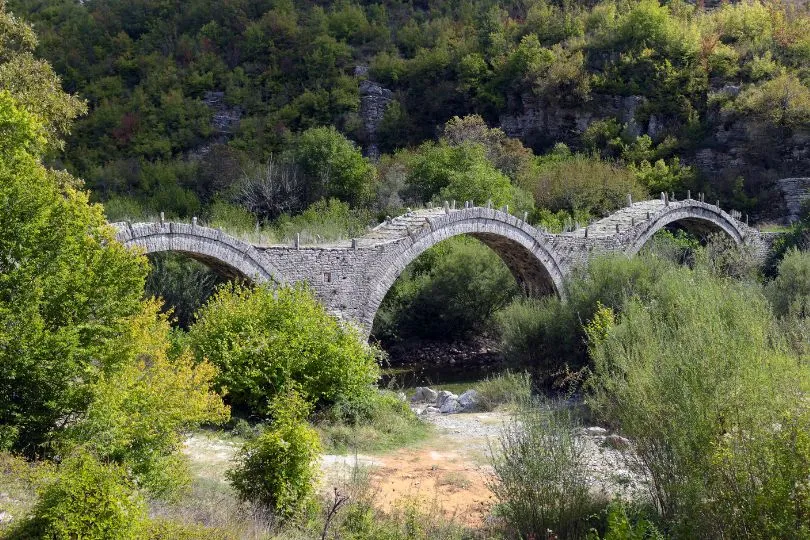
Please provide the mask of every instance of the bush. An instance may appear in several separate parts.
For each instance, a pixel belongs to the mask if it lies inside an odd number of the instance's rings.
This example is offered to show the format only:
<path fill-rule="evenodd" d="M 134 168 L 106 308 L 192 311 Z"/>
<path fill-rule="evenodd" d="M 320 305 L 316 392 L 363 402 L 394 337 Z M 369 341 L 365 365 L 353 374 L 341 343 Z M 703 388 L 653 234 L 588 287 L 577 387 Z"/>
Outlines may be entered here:
<path fill-rule="evenodd" d="M 292 242 L 298 234 L 302 243 L 315 243 L 342 240 L 363 235 L 367 230 L 372 219 L 371 215 L 366 210 L 352 209 L 348 204 L 334 199 L 317 201 L 300 214 L 295 216 L 282 214 L 271 227 L 281 242 Z"/>
<path fill-rule="evenodd" d="M 778 267 L 778 276 L 766 286 L 766 292 L 776 314 L 781 317 L 788 316 L 802 318 L 810 318 L 810 253 L 793 249 L 788 250 Z"/>
<path fill-rule="evenodd" d="M 331 452 L 359 451 L 364 452 L 377 452 L 401 447 L 422 440 L 432 432 L 430 426 L 418 418 L 411 410 L 408 404 L 398 398 L 393 392 L 382 391 L 369 398 L 351 396 L 339 401 L 322 415 L 317 427 L 325 447 Z"/>
<path fill-rule="evenodd" d="M 188 334 L 188 341 L 198 360 L 208 359 L 221 370 L 215 380 L 216 388 L 223 393 L 234 407 L 263 416 L 276 394 L 294 382 L 300 384 L 303 395 L 318 406 L 327 406 L 346 396 L 369 396 L 379 373 L 374 349 L 363 342 L 357 331 L 331 317 L 309 291 L 302 286 L 273 289 L 267 286 L 252 288 L 237 284 L 228 284 L 219 290 L 200 311 Z"/>
<path fill-rule="evenodd" d="M 256 438 L 245 443 L 238 457 L 238 466 L 227 472 L 228 479 L 242 499 L 260 504 L 274 511 L 279 517 L 288 518 L 300 512 L 312 499 L 318 467 L 316 460 L 321 450 L 317 432 L 305 422 L 312 407 L 297 390 L 287 390 L 276 395 L 269 407 L 272 425 Z"/>
<path fill-rule="evenodd" d="M 186 329 L 193 322 L 195 314 L 214 292 L 218 284 L 225 280 L 205 265 L 185 255 L 171 252 L 163 252 L 150 255 L 149 260 L 151 268 L 145 283 L 145 296 L 159 298 L 163 301 L 162 312 L 171 313 L 173 321 L 178 327 Z"/>
<path fill-rule="evenodd" d="M 42 538 L 65 539 L 81 538 L 105 540 L 110 539 L 128 540 L 137 536 L 143 531 L 147 521 L 146 506 L 144 501 L 128 478 L 124 469 L 120 466 L 103 464 L 89 452 L 80 449 L 69 456 L 60 466 L 56 478 L 42 488 L 31 518 L 19 524 L 10 534 L 9 538 Z"/>
<path fill-rule="evenodd" d="M 590 381 L 590 402 L 599 416 L 632 439 L 640 464 L 648 471 L 654 502 L 675 536 L 727 538 L 745 535 L 780 537 L 806 520 L 810 502 L 802 486 L 810 472 L 808 449 L 798 431 L 807 429 L 806 400 L 800 398 L 810 389 L 810 374 L 775 334 L 771 312 L 758 286 L 716 277 L 705 271 L 672 268 L 656 281 L 646 297 L 631 297 L 614 323 L 613 312 L 605 307 L 588 329 L 594 374 Z"/>
<path fill-rule="evenodd" d="M 525 402 L 514 419 L 504 429 L 497 448 L 492 449 L 492 462 L 497 480 L 490 483 L 489 487 L 499 502 L 495 511 L 504 518 L 507 528 L 511 534 L 521 538 L 538 538 L 552 536 L 563 539 L 581 539 L 588 529 L 588 519 L 597 509 L 597 503 L 589 495 L 589 482 L 583 460 L 584 444 L 576 435 L 576 423 L 571 410 L 530 400 Z"/>
<path fill-rule="evenodd" d="M 494 376 L 489 376 L 485 379 L 476 383 L 474 387 L 479 396 L 478 409 L 485 411 L 491 411 L 500 405 L 525 403 L 532 395 L 532 381 L 528 372 L 506 371 Z"/>
<path fill-rule="evenodd" d="M 592 259 L 587 267 L 575 269 L 565 283 L 566 301 L 551 297 L 540 299 L 519 299 L 497 315 L 501 346 L 506 358 L 512 365 L 537 370 L 540 381 L 563 383 L 570 376 L 575 378 L 570 382 L 576 382 L 580 371 L 588 365 L 588 356 L 583 325 L 593 317 L 600 304 L 618 310 L 623 306 L 626 298 L 635 295 L 648 299 L 656 283 L 673 264 L 661 257 L 647 255 L 629 259 L 624 256 L 611 256 Z"/>
<path fill-rule="evenodd" d="M 647 198 L 647 193 L 632 171 L 617 164 L 580 154 L 573 154 L 563 145 L 559 145 L 552 154 L 538 158 L 536 171 L 528 184 L 521 186 L 533 192 L 537 206 L 555 212 L 560 210 L 573 211 L 584 211 L 597 216 L 605 215 L 626 205 L 628 194 L 632 194 L 634 200 L 643 200 Z"/>

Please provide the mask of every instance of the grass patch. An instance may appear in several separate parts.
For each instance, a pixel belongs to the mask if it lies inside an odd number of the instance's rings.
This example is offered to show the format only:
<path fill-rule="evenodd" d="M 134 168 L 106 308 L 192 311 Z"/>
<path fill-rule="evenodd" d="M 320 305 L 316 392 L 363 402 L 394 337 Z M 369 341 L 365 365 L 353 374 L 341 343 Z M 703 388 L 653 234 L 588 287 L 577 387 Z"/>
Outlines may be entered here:
<path fill-rule="evenodd" d="M 337 454 L 356 452 L 378 453 L 418 443 L 428 438 L 433 432 L 432 426 L 421 420 L 410 410 L 409 406 L 390 393 L 384 392 L 374 404 L 363 413 L 363 417 L 347 421 L 346 415 L 338 411 L 332 410 L 320 416 L 315 426 L 319 433 L 325 452 Z"/>
<path fill-rule="evenodd" d="M 531 376 L 526 372 L 513 372 L 508 370 L 497 375 L 489 377 L 475 384 L 473 388 L 478 392 L 480 400 L 479 410 L 490 411 L 500 406 L 509 406 L 530 400 L 532 385 Z"/>

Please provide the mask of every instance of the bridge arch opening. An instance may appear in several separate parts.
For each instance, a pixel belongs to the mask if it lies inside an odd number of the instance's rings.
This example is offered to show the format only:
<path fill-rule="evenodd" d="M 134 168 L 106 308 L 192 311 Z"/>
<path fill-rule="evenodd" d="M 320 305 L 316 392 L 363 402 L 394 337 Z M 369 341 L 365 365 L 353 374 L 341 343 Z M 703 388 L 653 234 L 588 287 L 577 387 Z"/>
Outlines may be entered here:
<path fill-rule="evenodd" d="M 645 247 L 660 231 L 668 231 L 675 233 L 682 231 L 699 241 L 701 245 L 706 245 L 711 235 L 722 235 L 728 237 L 734 244 L 739 245 L 744 242 L 744 233 L 737 222 L 719 208 L 704 205 L 697 207 L 685 207 L 666 212 L 652 220 L 630 243 L 625 252 L 629 255 L 635 255 Z"/>
<path fill-rule="evenodd" d="M 370 273 L 368 298 L 360 314 L 361 323 L 371 332 L 380 307 L 387 296 L 397 293 L 393 286 L 411 264 L 422 265 L 425 258 L 449 240 L 454 243 L 477 247 L 490 255 L 490 262 L 496 260 L 508 282 L 500 288 L 514 287 L 514 291 L 535 297 L 561 293 L 563 274 L 555 254 L 550 246 L 551 238 L 510 215 L 487 209 L 470 209 L 440 217 L 430 222 L 430 227 L 423 228 L 420 233 L 383 248 L 389 250 L 388 254 L 380 259 Z M 461 261 L 459 277 L 471 282 L 477 278 L 469 273 L 465 278 L 462 270 L 469 271 L 472 264 Z M 497 274 L 492 265 L 489 270 L 483 269 L 484 273 Z M 466 291 L 467 296 L 475 296 L 475 289 Z"/>

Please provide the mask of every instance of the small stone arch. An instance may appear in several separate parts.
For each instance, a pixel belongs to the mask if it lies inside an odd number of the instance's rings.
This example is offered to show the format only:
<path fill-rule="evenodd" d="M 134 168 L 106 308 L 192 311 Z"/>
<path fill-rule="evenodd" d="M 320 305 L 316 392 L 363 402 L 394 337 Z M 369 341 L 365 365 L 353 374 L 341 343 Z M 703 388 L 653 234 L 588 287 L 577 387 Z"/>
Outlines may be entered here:
<path fill-rule="evenodd" d="M 426 250 L 442 241 L 455 236 L 466 235 L 476 238 L 499 255 L 527 296 L 540 296 L 552 294 L 562 296 L 564 272 L 552 245 L 553 236 L 541 232 L 519 219 L 506 213 L 486 208 L 468 208 L 432 218 L 417 232 L 400 240 L 379 246 L 383 255 L 368 273 L 368 296 L 360 312 L 359 322 L 366 332 L 370 333 L 376 313 L 385 296 L 406 267 Z"/>
<path fill-rule="evenodd" d="M 125 222 L 112 224 L 117 228 L 116 238 L 127 247 L 138 247 L 146 254 L 171 251 L 185 254 L 192 258 L 201 262 L 225 277 L 244 279 L 257 283 L 272 281 L 278 283 L 284 283 L 282 275 L 270 262 L 264 254 L 252 246 L 218 230 L 196 225 L 177 223 L 147 223 L 131 224 Z"/>
<path fill-rule="evenodd" d="M 672 203 L 654 215 L 651 219 L 635 229 L 629 239 L 625 253 L 631 256 L 636 255 L 652 237 L 656 233 L 668 225 L 675 223 L 694 233 L 704 237 L 710 233 L 722 232 L 732 239 L 737 245 L 744 244 L 747 235 L 743 224 L 733 218 L 719 207 L 696 201 L 687 201 L 679 203 Z"/>

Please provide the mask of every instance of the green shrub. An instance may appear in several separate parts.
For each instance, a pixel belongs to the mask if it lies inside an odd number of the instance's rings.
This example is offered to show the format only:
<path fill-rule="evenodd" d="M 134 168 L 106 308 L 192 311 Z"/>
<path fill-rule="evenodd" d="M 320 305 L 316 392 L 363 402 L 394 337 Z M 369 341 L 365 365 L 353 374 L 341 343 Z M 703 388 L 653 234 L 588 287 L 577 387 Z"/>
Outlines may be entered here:
<path fill-rule="evenodd" d="M 303 510 L 312 500 L 318 468 L 317 461 L 321 448 L 317 432 L 307 424 L 306 418 L 311 411 L 311 406 L 297 390 L 287 390 L 276 395 L 268 408 L 273 424 L 257 437 L 245 443 L 238 457 L 238 465 L 226 473 L 229 480 L 242 499 L 260 504 L 274 511 L 279 517 L 288 518 Z"/>
<path fill-rule="evenodd" d="M 800 398 L 810 388 L 810 374 L 775 334 L 771 311 L 757 285 L 716 277 L 704 270 L 673 268 L 663 274 L 644 297 L 631 297 L 614 323 L 609 309 L 587 328 L 595 372 L 589 383 L 591 405 L 604 421 L 617 427 L 632 440 L 641 465 L 648 471 L 653 501 L 675 536 L 727 538 L 753 534 L 758 537 L 779 537 L 805 519 L 810 510 L 802 486 L 809 472 L 810 457 L 799 431 L 807 429 L 806 400 Z M 790 500 L 792 504 L 775 502 Z"/>
<path fill-rule="evenodd" d="M 412 412 L 408 404 L 398 398 L 393 392 L 382 391 L 369 398 L 352 396 L 342 399 L 321 415 L 317 427 L 324 445 L 331 452 L 346 452 L 350 451 L 375 452 L 398 448 L 425 439 L 431 432 L 430 425 L 422 421 Z"/>
<path fill-rule="evenodd" d="M 622 256 L 597 257 L 591 260 L 587 267 L 575 268 L 565 283 L 566 301 L 551 297 L 539 299 L 519 299 L 498 314 L 497 319 L 501 347 L 508 362 L 517 367 L 535 370 L 541 381 L 547 384 L 552 382 L 561 383 L 572 377 L 571 383 L 578 381 L 577 373 L 589 364 L 583 324 L 592 319 L 600 304 L 615 309 L 620 309 L 626 298 L 635 295 L 648 299 L 655 284 L 673 264 L 662 257 L 648 255 L 629 258 Z"/>
<path fill-rule="evenodd" d="M 351 208 L 348 204 L 333 198 L 328 200 L 317 201 L 300 214 L 293 216 L 282 214 L 272 225 L 272 229 L 281 242 L 292 242 L 298 234 L 302 243 L 315 243 L 342 240 L 363 235 L 367 230 L 372 220 L 370 213 L 364 210 Z"/>
<path fill-rule="evenodd" d="M 263 416 L 276 394 L 293 382 L 298 383 L 307 399 L 320 406 L 331 404 L 346 396 L 369 396 L 379 373 L 375 350 L 364 342 L 354 328 L 331 317 L 307 289 L 301 286 L 273 289 L 267 286 L 251 288 L 237 284 L 228 284 L 219 290 L 200 311 L 186 338 L 198 360 L 208 359 L 221 370 L 215 380 L 217 389 L 225 394 L 232 406 Z"/>
<path fill-rule="evenodd" d="M 478 394 L 479 398 L 478 409 L 485 411 L 490 411 L 501 405 L 523 403 L 531 397 L 532 389 L 532 381 L 528 372 L 515 372 L 508 370 L 497 375 L 491 376 L 475 384 L 474 388 Z"/>
<path fill-rule="evenodd" d="M 801 318 L 810 318 L 810 253 L 793 248 L 788 250 L 778 267 L 778 276 L 768 284 L 766 291 L 775 312 L 779 316 L 789 316 Z"/>
<path fill-rule="evenodd" d="M 254 231 L 257 224 L 257 220 L 256 216 L 242 206 L 233 204 L 217 199 L 207 208 L 207 220 L 210 227 L 221 229 L 237 234 L 242 233 L 249 233 Z"/>
<path fill-rule="evenodd" d="M 642 200 L 647 198 L 647 193 L 632 171 L 617 164 L 580 154 L 573 154 L 563 145 L 558 145 L 551 154 L 539 157 L 535 173 L 532 177 L 530 183 L 523 186 L 534 194 L 536 205 L 541 208 L 547 208 L 553 212 L 561 210 L 572 211 L 584 211 L 597 216 L 602 216 L 626 205 L 628 194 L 632 194 L 634 200 Z"/>
<path fill-rule="evenodd" d="M 68 539 L 81 538 L 105 540 L 110 539 L 130 540 L 143 532 L 147 519 L 145 502 L 132 484 L 123 468 L 115 465 L 105 465 L 85 450 L 79 449 L 61 463 L 56 477 L 42 488 L 31 518 L 18 526 L 10 533 L 11 538 L 39 538 Z"/>
<path fill-rule="evenodd" d="M 60 448 L 69 449 L 77 445 L 91 450 L 100 459 L 125 466 L 129 474 L 152 496 L 171 497 L 190 481 L 182 449 L 185 433 L 205 423 L 216 424 L 228 420 L 229 412 L 211 386 L 217 371 L 208 361 L 195 362 L 189 350 L 172 351 L 169 324 L 165 317 L 158 315 L 156 302 L 145 303 L 142 313 L 130 320 L 127 329 L 116 342 L 116 348 L 126 359 L 119 368 L 104 374 L 92 387 L 92 399 L 85 413 L 65 429 L 57 438 Z"/>
<path fill-rule="evenodd" d="M 664 540 L 664 535 L 658 531 L 654 523 L 642 517 L 634 516 L 628 516 L 627 505 L 620 500 L 609 503 L 607 510 L 607 524 L 605 534 L 601 540 Z M 600 540 L 600 536 L 593 528 L 587 535 L 587 540 Z"/>
<path fill-rule="evenodd" d="M 588 519 L 598 508 L 598 504 L 589 493 L 589 482 L 583 459 L 584 443 L 576 434 L 577 424 L 571 410 L 560 406 L 543 404 L 534 400 L 523 403 L 515 418 L 505 427 L 496 448 L 492 449 L 492 462 L 497 480 L 488 485 L 499 502 L 495 512 L 504 518 L 509 534 L 522 538 L 554 536 L 563 539 L 581 539 L 588 529 Z"/>
<path fill-rule="evenodd" d="M 127 196 L 113 196 L 103 203 L 104 211 L 108 221 L 113 222 L 128 220 L 135 222 L 143 220 L 146 216 L 146 213 L 141 202 L 133 197 Z"/>
<path fill-rule="evenodd" d="M 167 312 L 171 311 L 173 321 L 181 328 L 188 328 L 193 321 L 195 314 L 214 292 L 218 284 L 225 280 L 205 265 L 185 255 L 171 252 L 154 253 L 149 256 L 150 270 L 145 283 L 145 296 L 160 298 L 163 302 L 162 311 Z"/>

